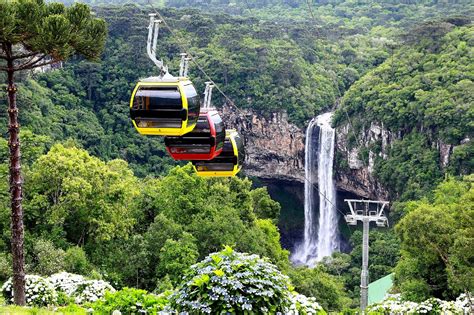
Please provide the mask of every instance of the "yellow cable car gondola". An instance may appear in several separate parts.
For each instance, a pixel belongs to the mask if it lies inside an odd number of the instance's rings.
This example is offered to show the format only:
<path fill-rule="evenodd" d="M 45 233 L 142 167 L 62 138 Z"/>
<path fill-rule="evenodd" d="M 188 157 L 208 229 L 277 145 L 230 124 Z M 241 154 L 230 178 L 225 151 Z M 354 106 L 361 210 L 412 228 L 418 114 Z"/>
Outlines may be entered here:
<path fill-rule="evenodd" d="M 148 30 L 147 51 L 149 58 L 153 61 L 160 71 L 160 76 L 156 77 L 150 77 L 139 81 L 133 90 L 130 102 L 130 114 L 134 126 L 141 135 L 181 136 L 193 130 L 197 122 L 200 111 L 200 99 L 191 81 L 187 78 L 188 62 L 190 60 L 185 53 L 181 54 L 181 60 L 179 76 L 175 77 L 168 73 L 168 68 L 164 65 L 162 60 L 158 60 L 156 56 L 156 49 L 160 24 L 164 21 L 155 19 L 156 14 L 150 14 L 150 18 Z"/>
<path fill-rule="evenodd" d="M 203 160 L 193 161 L 193 165 L 198 175 L 205 177 L 226 177 L 235 176 L 240 170 L 244 161 L 245 157 L 243 142 L 242 138 L 239 135 L 236 130 L 227 130 L 223 149 L 220 155 L 211 160 Z"/>
<path fill-rule="evenodd" d="M 168 74 L 162 77 L 153 77 L 141 80 L 137 84 L 133 91 L 130 103 L 130 113 L 133 124 L 140 134 L 149 135 L 157 135 L 180 136 L 193 130 L 199 117 L 200 109 L 200 102 L 199 97 L 193 85 L 189 79 L 181 77 L 176 78 Z"/>

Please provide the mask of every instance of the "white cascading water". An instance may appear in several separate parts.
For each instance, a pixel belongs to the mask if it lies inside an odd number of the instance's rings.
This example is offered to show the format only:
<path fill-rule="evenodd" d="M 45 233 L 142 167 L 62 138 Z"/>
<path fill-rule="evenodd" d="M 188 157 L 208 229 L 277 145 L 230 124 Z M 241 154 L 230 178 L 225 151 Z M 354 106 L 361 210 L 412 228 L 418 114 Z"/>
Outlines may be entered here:
<path fill-rule="evenodd" d="M 314 218 L 313 203 L 313 194 L 314 190 L 313 186 L 314 182 L 313 177 L 313 170 L 314 166 L 313 157 L 314 153 L 313 146 L 313 137 L 314 127 L 316 124 L 316 119 L 312 119 L 309 124 L 306 130 L 305 149 L 305 169 L 304 196 L 305 194 L 304 203 L 304 211 L 305 219 L 303 243 L 298 246 L 292 257 L 293 262 L 297 264 L 304 264 L 308 265 L 308 261 L 315 257 L 317 236 L 313 216 Z"/>
<path fill-rule="evenodd" d="M 332 113 L 328 112 L 317 117 L 317 123 L 320 129 L 319 133 L 318 168 L 318 186 L 320 194 L 319 214 L 317 240 L 317 250 L 316 261 L 321 261 L 324 257 L 329 256 L 335 251 L 339 250 L 338 229 L 338 219 L 336 205 L 336 192 L 334 180 L 333 168 L 335 144 L 335 130 L 331 126 Z"/>
<path fill-rule="evenodd" d="M 310 121 L 306 131 L 305 152 L 305 202 L 304 207 L 305 217 L 304 236 L 303 243 L 298 246 L 292 257 L 293 262 L 297 264 L 304 264 L 309 266 L 313 266 L 325 256 L 329 256 L 335 251 L 339 249 L 338 232 L 337 226 L 338 222 L 336 206 L 336 193 L 333 175 L 333 168 L 335 137 L 335 131 L 330 124 L 332 116 L 331 112 L 317 116 L 315 119 Z M 318 228 L 316 232 L 316 225 L 315 216 L 313 208 L 315 191 L 314 187 L 313 170 L 315 166 L 314 160 L 313 135 L 315 126 L 319 127 L 319 137 L 317 154 L 318 168 L 318 185 L 320 196 Z"/>

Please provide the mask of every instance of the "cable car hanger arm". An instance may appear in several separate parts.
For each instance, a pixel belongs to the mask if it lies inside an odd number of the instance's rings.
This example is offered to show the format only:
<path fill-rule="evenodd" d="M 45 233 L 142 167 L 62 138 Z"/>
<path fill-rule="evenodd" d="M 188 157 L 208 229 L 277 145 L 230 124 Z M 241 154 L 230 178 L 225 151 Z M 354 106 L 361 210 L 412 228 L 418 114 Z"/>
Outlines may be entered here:
<path fill-rule="evenodd" d="M 209 81 L 204 83 L 206 84 L 204 95 L 204 103 L 202 107 L 203 109 L 207 109 L 207 110 L 211 109 L 212 105 L 211 107 L 212 90 L 215 85 L 211 82 Z"/>
<path fill-rule="evenodd" d="M 160 70 L 160 77 L 168 73 L 168 68 L 164 65 L 163 61 L 156 58 L 156 50 L 159 31 L 160 25 L 163 21 L 155 18 L 156 16 L 155 12 L 148 15 L 150 18 L 148 30 L 147 49 L 147 53 L 149 57 L 153 62 Z"/>

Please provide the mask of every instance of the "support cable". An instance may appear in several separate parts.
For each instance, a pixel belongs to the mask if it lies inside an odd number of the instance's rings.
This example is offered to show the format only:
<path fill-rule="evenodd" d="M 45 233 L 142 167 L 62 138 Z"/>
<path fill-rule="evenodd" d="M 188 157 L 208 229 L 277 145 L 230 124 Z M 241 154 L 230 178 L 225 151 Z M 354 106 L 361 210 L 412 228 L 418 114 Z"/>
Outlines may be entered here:
<path fill-rule="evenodd" d="M 166 20 L 156 8 L 152 4 L 151 0 L 147 0 L 150 6 L 154 11 L 162 22 L 163 24 L 178 41 L 180 48 L 184 50 L 190 59 L 209 81 L 233 107 L 237 109 L 241 114 L 245 114 L 235 103 L 232 99 L 225 94 L 218 84 L 216 84 L 203 68 L 199 64 L 196 60 L 181 41 L 181 40 L 174 30 L 170 27 Z M 318 192 L 318 194 L 324 198 L 328 203 L 342 215 L 345 216 L 345 213 L 338 208 L 336 206 L 332 201 L 328 199 L 326 195 L 320 191 L 318 186 L 311 181 L 305 176 L 304 180 L 311 184 Z M 352 228 L 346 223 L 349 230 Z"/>
<path fill-rule="evenodd" d="M 352 125 L 352 121 L 349 116 L 346 109 L 345 110 L 344 106 L 339 107 L 342 108 L 345 113 L 347 118 L 350 125 L 351 130 L 359 148 L 362 148 L 361 144 L 359 140 L 359 139 L 355 133 L 353 123 Z M 317 22 L 309 0 L 306 0 L 306 4 L 308 9 L 310 13 L 311 18 L 314 24 L 316 25 Z M 362 162 L 364 165 L 364 166 L 368 168 L 368 164 L 366 162 L 364 158 L 362 158 Z"/>
<path fill-rule="evenodd" d="M 183 44 L 182 40 L 170 26 L 158 10 L 154 6 L 151 1 L 152 0 L 147 0 L 149 5 L 154 11 L 162 22 L 164 26 L 168 29 L 178 42 L 179 47 L 188 55 L 190 59 L 196 66 L 204 75 L 214 86 L 227 101 L 230 105 L 237 109 L 241 114 L 245 114 L 235 103 L 230 97 L 226 95 L 219 85 L 214 82 L 204 69 L 197 61 L 194 56 L 190 53 L 185 44 Z"/>

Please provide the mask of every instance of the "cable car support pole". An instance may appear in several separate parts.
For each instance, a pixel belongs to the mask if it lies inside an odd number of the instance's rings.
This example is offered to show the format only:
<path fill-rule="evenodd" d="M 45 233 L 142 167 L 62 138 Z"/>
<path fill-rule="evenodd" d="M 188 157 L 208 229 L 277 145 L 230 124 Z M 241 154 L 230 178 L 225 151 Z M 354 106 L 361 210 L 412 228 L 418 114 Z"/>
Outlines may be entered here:
<path fill-rule="evenodd" d="M 364 312 L 368 305 L 368 289 L 369 273 L 368 269 L 369 255 L 369 236 L 370 222 L 375 222 L 378 227 L 388 227 L 388 220 L 384 213 L 384 208 L 390 203 L 386 201 L 358 200 L 352 199 L 345 199 L 349 206 L 351 213 L 346 215 L 345 216 L 345 220 L 350 225 L 357 225 L 357 221 L 362 221 L 363 225 L 362 259 L 362 265 L 360 290 L 360 307 L 362 312 Z M 370 210 L 370 204 L 377 206 L 377 211 L 373 210 Z M 362 203 L 362 208 L 358 210 L 357 205 Z"/>
<path fill-rule="evenodd" d="M 148 30 L 147 47 L 147 53 L 149 57 L 160 70 L 160 76 L 162 76 L 168 72 L 167 66 L 164 66 L 163 61 L 156 58 L 156 50 L 159 31 L 162 20 L 155 19 L 156 14 L 152 13 L 148 15 L 150 18 Z"/>
<path fill-rule="evenodd" d="M 179 74 L 180 77 L 187 77 L 189 66 L 189 60 L 190 62 L 191 58 L 189 58 L 187 53 L 183 53 L 179 54 L 181 55 L 180 67 Z"/>
<path fill-rule="evenodd" d="M 209 82 L 205 82 L 206 86 L 205 89 L 204 102 L 203 109 L 210 109 L 211 107 L 212 90 L 214 86 L 215 85 L 211 83 L 213 82 L 207 81 Z"/>

